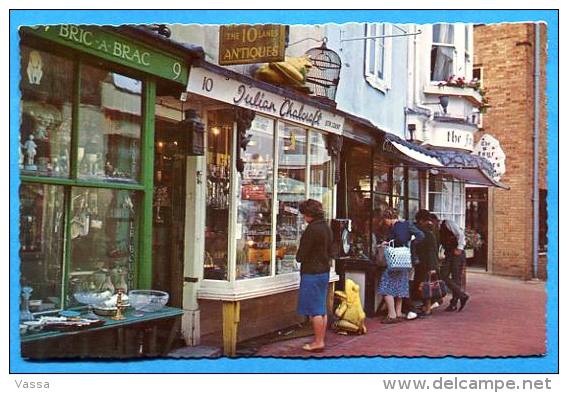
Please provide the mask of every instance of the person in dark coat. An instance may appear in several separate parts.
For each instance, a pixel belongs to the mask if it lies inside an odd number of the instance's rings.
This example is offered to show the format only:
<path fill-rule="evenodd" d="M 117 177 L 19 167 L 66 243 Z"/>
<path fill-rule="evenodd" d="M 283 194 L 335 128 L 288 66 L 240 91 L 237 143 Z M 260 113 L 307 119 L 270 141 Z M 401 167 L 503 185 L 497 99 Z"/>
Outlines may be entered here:
<path fill-rule="evenodd" d="M 314 334 L 313 342 L 302 347 L 305 351 L 317 352 L 322 351 L 325 347 L 325 336 L 327 324 L 327 296 L 329 280 L 329 273 L 331 264 L 333 235 L 330 227 L 324 219 L 324 211 L 321 203 L 312 199 L 308 199 L 300 204 L 299 209 L 308 224 L 300 240 L 300 244 L 295 259 L 301 264 L 300 275 L 301 279 L 300 284 L 297 310 L 297 314 L 309 317 L 312 323 Z"/>
<path fill-rule="evenodd" d="M 424 209 L 420 209 L 416 214 L 415 218 L 418 228 L 424 233 L 424 240 L 416 245 L 416 251 L 419 262 L 415 267 L 415 283 L 421 283 L 427 281 L 427 280 L 431 274 L 438 274 L 439 265 L 438 262 L 438 250 L 439 246 L 435 236 L 431 229 L 430 212 Z M 431 309 L 432 299 L 423 299 L 423 307 L 421 316 L 427 316 L 431 315 Z"/>

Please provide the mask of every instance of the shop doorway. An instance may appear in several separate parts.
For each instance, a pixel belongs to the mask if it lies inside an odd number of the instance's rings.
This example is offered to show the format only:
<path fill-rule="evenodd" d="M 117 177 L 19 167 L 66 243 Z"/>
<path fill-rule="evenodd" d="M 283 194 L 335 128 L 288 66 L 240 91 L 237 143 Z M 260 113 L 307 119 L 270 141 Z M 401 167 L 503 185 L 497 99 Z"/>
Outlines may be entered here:
<path fill-rule="evenodd" d="M 153 226 L 153 285 L 155 289 L 166 291 L 170 294 L 169 306 L 181 307 L 183 295 L 183 267 L 184 245 L 185 209 L 185 189 L 186 171 L 185 142 L 178 132 L 176 122 L 156 120 L 155 128 L 154 171 Z"/>
<path fill-rule="evenodd" d="M 466 251 L 467 265 L 470 267 L 476 267 L 487 271 L 488 267 L 488 191 L 486 187 L 466 187 Z"/>

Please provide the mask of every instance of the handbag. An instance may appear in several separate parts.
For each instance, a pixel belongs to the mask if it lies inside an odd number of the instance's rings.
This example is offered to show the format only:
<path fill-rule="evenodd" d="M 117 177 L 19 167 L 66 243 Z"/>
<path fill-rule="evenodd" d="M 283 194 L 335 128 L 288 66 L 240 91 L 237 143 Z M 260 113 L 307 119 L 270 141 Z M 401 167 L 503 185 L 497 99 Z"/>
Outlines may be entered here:
<path fill-rule="evenodd" d="M 390 246 L 395 244 L 392 240 L 384 250 L 384 254 L 387 264 L 389 270 L 409 270 L 412 268 L 410 248 L 406 247 L 398 247 Z"/>
<path fill-rule="evenodd" d="M 388 266 L 385 255 L 385 246 L 380 245 L 376 247 L 376 248 L 373 259 L 374 263 L 380 268 L 384 268 L 388 267 Z"/>
<path fill-rule="evenodd" d="M 426 281 L 420 283 L 419 288 L 419 292 L 423 300 L 441 298 L 445 297 L 447 293 L 447 288 L 446 283 L 442 280 L 440 280 L 437 273 L 429 273 Z"/>

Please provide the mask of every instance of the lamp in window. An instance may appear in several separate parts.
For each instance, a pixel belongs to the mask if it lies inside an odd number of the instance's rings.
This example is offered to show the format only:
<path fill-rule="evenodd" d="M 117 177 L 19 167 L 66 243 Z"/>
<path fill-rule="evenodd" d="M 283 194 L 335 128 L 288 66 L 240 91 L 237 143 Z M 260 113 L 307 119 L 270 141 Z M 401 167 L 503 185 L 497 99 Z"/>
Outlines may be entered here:
<path fill-rule="evenodd" d="M 447 110 L 449 102 L 449 96 L 443 95 L 441 96 L 439 96 L 439 103 L 443 110 L 443 114 L 447 114 Z"/>
<path fill-rule="evenodd" d="M 334 102 L 342 63 L 339 55 L 332 50 L 328 49 L 326 45 L 327 39 L 324 37 L 322 45 L 320 47 L 309 49 L 305 54 L 310 59 L 312 66 L 309 70 L 306 76 L 306 84 L 312 91 L 315 96 L 325 98 Z"/>

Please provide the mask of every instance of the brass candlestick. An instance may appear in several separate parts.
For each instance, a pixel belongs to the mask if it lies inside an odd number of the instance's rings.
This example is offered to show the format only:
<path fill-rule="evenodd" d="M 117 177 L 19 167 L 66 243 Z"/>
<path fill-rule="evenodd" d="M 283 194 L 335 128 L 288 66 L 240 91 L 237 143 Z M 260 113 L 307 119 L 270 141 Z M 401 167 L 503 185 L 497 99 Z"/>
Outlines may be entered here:
<path fill-rule="evenodd" d="M 114 320 L 122 320 L 126 319 L 122 313 L 123 309 L 125 308 L 122 300 L 122 296 L 124 291 L 122 289 L 118 289 L 117 292 L 117 296 L 116 309 L 117 307 L 116 314 L 110 319 Z"/>

